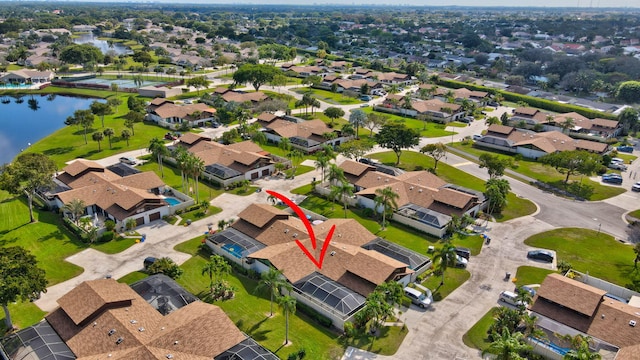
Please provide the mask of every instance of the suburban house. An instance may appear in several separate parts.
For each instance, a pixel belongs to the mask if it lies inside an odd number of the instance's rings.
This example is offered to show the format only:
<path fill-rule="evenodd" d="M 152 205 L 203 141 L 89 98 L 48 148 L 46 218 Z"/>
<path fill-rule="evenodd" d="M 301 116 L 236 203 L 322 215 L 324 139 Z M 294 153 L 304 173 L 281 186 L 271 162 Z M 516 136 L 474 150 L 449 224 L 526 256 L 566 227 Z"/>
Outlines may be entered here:
<path fill-rule="evenodd" d="M 570 136 L 574 137 L 591 138 L 591 139 L 604 141 L 615 137 L 620 133 L 621 129 L 619 121 L 599 118 L 591 119 L 574 112 L 555 115 L 545 126 L 543 130 L 554 130 L 563 131 L 563 124 L 571 125 L 567 129 Z"/>
<path fill-rule="evenodd" d="M 460 105 L 445 102 L 438 99 L 422 100 L 411 99 L 409 108 L 405 108 L 406 101 L 405 97 L 411 95 L 388 94 L 381 106 L 376 106 L 376 110 L 399 113 L 414 117 L 424 116 L 433 121 L 441 123 L 446 123 L 457 120 L 464 117 L 465 113 Z"/>
<path fill-rule="evenodd" d="M 50 82 L 54 77 L 54 72 L 50 71 L 42 71 L 23 69 L 18 70 L 13 70 L 3 74 L 0 74 L 0 83 L 15 84 L 35 84 L 39 83 L 42 84 Z"/>
<path fill-rule="evenodd" d="M 555 334 L 574 336 L 578 334 L 586 335 L 592 337 L 591 350 L 598 352 L 605 358 L 620 360 L 638 359 L 637 351 L 640 347 L 640 299 L 639 294 L 627 289 L 593 278 L 587 274 L 571 272 L 577 279 L 573 279 L 559 274 L 551 274 L 546 277 L 537 292 L 530 309 L 534 315 L 538 318 L 536 326 L 546 332 L 550 339 L 555 339 Z M 541 352 L 546 356 L 553 359 L 563 358 L 549 351 L 548 346 L 535 342 L 534 351 Z"/>
<path fill-rule="evenodd" d="M 476 141 L 476 145 L 500 150 L 508 152 L 521 154 L 527 158 L 536 159 L 547 154 L 563 151 L 583 150 L 603 155 L 609 151 L 610 147 L 605 143 L 581 139 L 574 139 L 558 131 L 549 131 L 537 133 L 527 130 L 497 124 L 493 124 L 488 127 L 487 132 L 482 138 Z"/>
<path fill-rule="evenodd" d="M 396 176 L 380 171 L 374 166 L 347 160 L 339 165 L 343 171 L 348 182 L 354 186 L 355 199 L 354 204 L 379 211 L 375 205 L 376 190 L 389 187 L 399 196 L 396 200 L 398 207 L 393 216 L 393 220 L 412 227 L 437 237 L 442 237 L 446 234 L 448 225 L 454 215 L 459 217 L 465 214 L 475 217 L 486 204 L 484 195 L 480 192 L 460 187 L 447 183 L 435 175 L 427 171 L 416 171 L 403 173 Z"/>
<path fill-rule="evenodd" d="M 318 66 L 301 66 L 290 64 L 285 64 L 281 67 L 285 71 L 291 71 L 295 73 L 297 77 L 305 78 L 309 76 L 318 76 L 323 77 L 327 75 L 327 71 L 324 67 Z"/>
<path fill-rule="evenodd" d="M 406 74 L 402 74 L 393 72 L 371 72 L 364 76 L 371 80 L 380 82 L 380 83 L 392 85 L 410 85 L 416 78 Z"/>
<path fill-rule="evenodd" d="M 453 98 L 456 102 L 461 102 L 465 100 L 471 101 L 475 103 L 479 106 L 484 106 L 489 100 L 489 95 L 487 92 L 470 90 L 466 88 L 452 89 L 437 87 L 433 96 L 442 101 L 446 101 L 449 93 L 450 93 Z M 434 85 L 425 84 L 419 85 L 419 89 L 429 89 Z"/>
<path fill-rule="evenodd" d="M 174 281 L 163 275 L 155 275 L 134 284 L 130 287 L 113 279 L 102 279 L 83 282 L 58 300 L 59 307 L 48 315 L 39 324 L 16 333 L 6 340 L 3 345 L 9 359 L 159 359 L 209 359 L 220 360 L 239 359 L 250 360 L 254 359 L 275 360 L 279 358 L 239 330 L 227 315 L 219 307 L 199 301 Z"/>
<path fill-rule="evenodd" d="M 542 124 L 543 125 L 550 121 L 552 117 L 550 114 L 543 112 L 538 109 L 526 107 L 521 107 L 513 110 L 513 114 L 509 119 L 509 123 L 513 125 L 524 124 L 528 127 L 532 127 L 538 124 Z"/>
<path fill-rule="evenodd" d="M 147 119 L 156 122 L 158 125 L 172 129 L 177 129 L 183 124 L 187 124 L 189 127 L 204 126 L 206 122 L 215 120 L 216 109 L 212 108 L 208 105 L 204 103 L 188 104 L 179 105 L 170 100 L 163 98 L 154 98 L 146 108 L 147 114 Z"/>
<path fill-rule="evenodd" d="M 142 225 L 161 218 L 166 215 L 172 214 L 177 210 L 194 204 L 192 199 L 169 187 L 152 171 L 142 172 L 123 164 L 118 164 L 113 167 L 106 168 L 96 162 L 83 159 L 78 159 L 65 167 L 62 172 L 54 178 L 56 189 L 44 194 L 50 206 L 62 209 L 73 200 L 82 200 L 86 206 L 85 214 L 95 218 L 97 222 L 104 223 L 104 220 L 111 219 L 116 223 L 116 229 L 123 229 L 128 219 L 134 219 L 137 225 Z"/>
<path fill-rule="evenodd" d="M 211 141 L 207 138 L 196 134 L 193 134 L 183 141 L 185 134 L 179 138 L 179 145 L 186 147 L 188 151 L 204 161 L 205 169 L 201 176 L 222 186 L 227 186 L 233 183 L 245 180 L 255 180 L 262 177 L 271 175 L 275 169 L 275 161 L 258 145 L 251 141 L 247 141 L 226 145 Z M 204 140 L 194 139 L 191 138 L 199 138 Z M 169 159 L 170 163 L 175 160 Z"/>
<path fill-rule="evenodd" d="M 299 122 L 293 118 L 284 118 L 268 113 L 263 113 L 258 118 L 258 123 L 262 125 L 268 141 L 276 143 L 280 143 L 282 138 L 288 138 L 292 147 L 300 150 L 307 154 L 321 150 L 324 145 L 337 146 L 351 138 L 350 136 L 343 136 L 340 131 L 330 128 L 321 120 L 317 119 Z"/>
<path fill-rule="evenodd" d="M 388 281 L 397 281 L 406 284 L 431 266 L 431 260 L 425 256 L 380 238 L 371 233 L 354 219 L 343 219 L 309 218 L 315 236 L 316 246 L 314 246 L 303 221 L 287 212 L 266 204 L 252 204 L 238 214 L 238 220 L 225 230 L 208 236 L 206 243 L 213 251 L 245 267 L 261 273 L 272 268 L 282 271 L 283 275 L 293 286 L 292 294 L 300 302 L 314 309 L 332 320 L 334 326 L 340 329 L 364 306 L 366 296 L 382 283 Z M 300 242 L 317 257 L 327 236 L 333 230 L 333 236 L 327 250 L 321 270 L 313 264 L 295 242 Z"/>
<path fill-rule="evenodd" d="M 268 99 L 267 95 L 259 91 L 255 92 L 244 92 L 232 90 L 225 88 L 219 87 L 221 88 L 216 88 L 212 94 L 214 96 L 219 96 L 227 103 L 231 102 L 242 103 L 249 102 L 247 103 L 255 104 L 263 101 Z"/>

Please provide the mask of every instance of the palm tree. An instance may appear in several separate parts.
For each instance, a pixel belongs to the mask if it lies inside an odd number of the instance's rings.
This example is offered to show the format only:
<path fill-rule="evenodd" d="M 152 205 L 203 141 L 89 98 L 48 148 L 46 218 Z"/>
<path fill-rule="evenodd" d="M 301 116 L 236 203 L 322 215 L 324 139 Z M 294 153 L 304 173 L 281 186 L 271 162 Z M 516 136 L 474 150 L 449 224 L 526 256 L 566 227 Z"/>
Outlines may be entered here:
<path fill-rule="evenodd" d="M 104 139 L 104 135 L 103 133 L 98 131 L 99 132 L 94 132 L 92 135 L 92 139 L 97 142 L 98 142 L 99 148 L 98 150 L 101 151 L 100 142 Z"/>
<path fill-rule="evenodd" d="M 209 287 L 213 289 L 214 283 L 221 281 L 220 277 L 231 272 L 231 266 L 222 256 L 218 255 L 212 255 L 207 263 L 203 266 L 202 271 L 202 275 L 208 275 L 210 279 L 210 283 Z"/>
<path fill-rule="evenodd" d="M 434 260 L 440 259 L 438 266 L 442 274 L 442 278 L 441 285 L 444 284 L 445 272 L 449 266 L 455 265 L 456 261 L 456 249 L 454 245 L 447 241 L 440 250 L 436 254 L 434 257 Z"/>
<path fill-rule="evenodd" d="M 84 201 L 80 199 L 72 199 L 70 202 L 64 205 L 63 209 L 71 213 L 72 218 L 75 224 L 78 225 L 79 218 L 85 213 L 86 205 Z"/>
<path fill-rule="evenodd" d="M 516 303 L 522 304 L 518 306 L 517 305 L 518 310 L 522 313 L 524 313 L 526 309 L 527 304 L 531 303 L 532 299 L 532 296 L 530 292 L 522 287 L 518 287 L 516 290 Z"/>
<path fill-rule="evenodd" d="M 280 297 L 280 288 L 284 288 L 291 292 L 292 287 L 290 283 L 284 278 L 282 273 L 279 269 L 271 268 L 267 271 L 262 273 L 261 278 L 256 287 L 254 291 L 259 292 L 267 289 L 270 293 L 270 301 L 271 305 L 270 312 L 270 317 L 273 316 L 273 302 L 275 297 L 276 299 Z"/>
<path fill-rule="evenodd" d="M 564 355 L 563 360 L 599 360 L 602 358 L 600 354 L 596 352 L 591 352 L 589 346 L 589 342 L 585 341 L 586 342 L 581 342 L 577 349 L 572 349 Z"/>
<path fill-rule="evenodd" d="M 131 137 L 131 131 L 127 129 L 123 129 L 121 132 L 121 138 L 126 140 L 127 146 L 128 148 L 129 144 L 129 140 Z"/>
<path fill-rule="evenodd" d="M 108 137 L 109 143 L 109 147 L 111 150 L 112 146 L 112 142 L 111 141 L 112 137 L 115 133 L 113 129 L 111 128 L 106 128 L 103 130 L 103 134 L 107 137 Z"/>
<path fill-rule="evenodd" d="M 279 298 L 278 303 L 283 309 L 285 313 L 285 345 L 289 343 L 288 337 L 289 323 L 289 313 L 295 313 L 296 309 L 296 302 L 297 304 L 296 298 L 290 295 L 286 295 Z"/>
<path fill-rule="evenodd" d="M 375 291 L 380 291 L 384 296 L 386 302 L 393 304 L 400 304 L 403 297 L 403 285 L 396 281 L 388 281 L 381 284 L 376 287 Z"/>
<path fill-rule="evenodd" d="M 177 166 L 181 172 L 181 185 L 182 191 L 185 191 L 185 176 L 186 164 L 189 153 L 184 146 L 176 146 L 174 150 L 173 157 L 176 161 Z"/>
<path fill-rule="evenodd" d="M 195 183 L 196 203 L 199 203 L 199 178 L 205 168 L 204 161 L 200 158 L 192 154 L 189 164 L 189 169 L 191 174 L 194 179 Z"/>
<path fill-rule="evenodd" d="M 346 182 L 342 182 L 341 185 L 338 186 L 339 190 L 340 197 L 343 203 L 344 209 L 344 217 L 347 218 L 347 209 L 348 201 L 349 197 L 353 196 L 353 187 L 350 183 Z"/>
<path fill-rule="evenodd" d="M 346 177 L 345 177 L 343 169 L 339 168 L 337 164 L 333 163 L 331 163 L 327 169 L 327 179 L 329 182 L 333 182 L 338 183 L 346 182 Z"/>
<path fill-rule="evenodd" d="M 376 197 L 374 198 L 375 210 L 382 206 L 382 229 L 384 230 L 386 226 L 386 215 L 391 213 L 398 208 L 397 201 L 396 201 L 399 197 L 399 195 L 393 191 L 392 187 L 387 187 L 375 190 Z"/>
<path fill-rule="evenodd" d="M 315 162 L 316 169 L 321 169 L 322 183 L 324 183 L 325 173 L 325 169 L 329 164 L 329 159 L 323 154 L 319 154 L 316 161 Z"/>
<path fill-rule="evenodd" d="M 159 167 L 161 174 L 162 179 L 164 176 L 162 164 L 162 157 L 168 154 L 168 151 L 164 144 L 162 140 L 156 137 L 154 137 L 150 142 L 148 150 L 155 156 L 156 156 Z"/>
<path fill-rule="evenodd" d="M 530 345 L 524 343 L 524 335 L 519 332 L 512 333 L 507 329 L 505 327 L 499 337 L 489 345 L 487 349 L 482 352 L 482 355 L 491 354 L 495 355 L 494 359 L 499 360 L 516 360 L 525 359 L 519 354 L 531 349 Z"/>

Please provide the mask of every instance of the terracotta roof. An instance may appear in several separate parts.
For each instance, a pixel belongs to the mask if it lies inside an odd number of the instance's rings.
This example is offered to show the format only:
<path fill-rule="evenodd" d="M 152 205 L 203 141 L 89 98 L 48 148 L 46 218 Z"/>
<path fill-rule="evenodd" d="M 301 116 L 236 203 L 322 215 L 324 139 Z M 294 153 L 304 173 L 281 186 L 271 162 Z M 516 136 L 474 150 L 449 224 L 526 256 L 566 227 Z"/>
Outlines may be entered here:
<path fill-rule="evenodd" d="M 96 170 L 104 169 L 105 167 L 94 161 L 83 159 L 77 159 L 65 167 L 64 166 L 63 171 L 69 174 L 74 177 L 83 172 L 89 169 Z"/>
<path fill-rule="evenodd" d="M 216 142 L 206 142 L 202 141 L 189 148 L 189 151 L 204 161 L 205 166 L 216 164 L 220 164 L 238 171 L 243 174 L 255 168 L 255 165 L 262 160 L 269 163 L 270 159 L 262 150 L 261 153 L 243 150 L 244 149 L 257 151 L 263 149 L 249 141 L 239 143 L 234 146 L 220 144 Z"/>
<path fill-rule="evenodd" d="M 186 132 L 181 135 L 179 139 L 180 142 L 189 145 L 193 145 L 198 142 L 201 141 L 211 141 L 211 138 L 198 134 L 191 132 Z"/>
<path fill-rule="evenodd" d="M 354 256 L 350 260 L 347 267 L 348 271 L 358 276 L 375 284 L 380 284 L 388 280 L 390 275 L 394 273 L 397 269 L 404 269 L 407 265 L 382 254 L 372 250 L 366 250 L 364 251 L 360 251 Z"/>
<path fill-rule="evenodd" d="M 166 316 L 162 315 L 125 284 L 120 284 L 110 278 L 85 282 L 60 299 L 66 302 L 64 306 L 59 308 L 47 316 L 47 320 L 79 359 L 167 359 L 169 354 L 178 359 L 199 360 L 211 359 L 246 339 L 245 337 L 219 307 L 196 301 L 177 310 Z M 69 311 L 73 314 L 82 313 L 75 308 L 95 310 L 92 317 L 78 326 L 69 316 Z M 73 303 L 66 301 L 70 297 L 74 298 Z M 96 304 L 90 307 L 83 303 Z M 119 343 L 115 341 L 119 339 L 123 340 Z"/>
<path fill-rule="evenodd" d="M 537 293 L 538 297 L 542 297 L 567 308 L 588 316 L 592 316 L 601 302 L 602 298 L 606 291 L 582 283 L 565 277 L 559 274 L 554 273 L 547 276 L 543 282 Z"/>
<path fill-rule="evenodd" d="M 266 112 L 262 112 L 257 118 L 258 121 L 269 123 L 280 118 L 280 117 L 274 114 Z"/>
<path fill-rule="evenodd" d="M 239 218 L 248 222 L 258 227 L 262 227 L 275 218 L 279 218 L 288 217 L 288 213 L 275 207 L 265 204 L 251 204 L 237 215 Z"/>

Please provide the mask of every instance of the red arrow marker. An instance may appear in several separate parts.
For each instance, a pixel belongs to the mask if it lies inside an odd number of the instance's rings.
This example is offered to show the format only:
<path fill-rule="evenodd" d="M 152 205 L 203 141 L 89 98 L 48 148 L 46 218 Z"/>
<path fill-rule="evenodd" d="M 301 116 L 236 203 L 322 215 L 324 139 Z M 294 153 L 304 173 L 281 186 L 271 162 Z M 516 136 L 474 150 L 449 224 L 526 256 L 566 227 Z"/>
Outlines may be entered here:
<path fill-rule="evenodd" d="M 311 243 L 314 251 L 316 248 L 316 239 L 314 231 L 310 222 L 306 217 L 306 215 L 299 206 L 285 196 L 279 193 L 267 189 L 266 192 L 282 201 L 294 211 L 303 222 L 310 237 Z M 324 242 L 321 250 L 319 259 L 316 259 L 306 247 L 297 239 L 296 243 L 310 260 L 320 269 L 321 269 L 328 246 L 332 238 L 335 229 L 335 225 L 333 225 L 330 230 Z"/>

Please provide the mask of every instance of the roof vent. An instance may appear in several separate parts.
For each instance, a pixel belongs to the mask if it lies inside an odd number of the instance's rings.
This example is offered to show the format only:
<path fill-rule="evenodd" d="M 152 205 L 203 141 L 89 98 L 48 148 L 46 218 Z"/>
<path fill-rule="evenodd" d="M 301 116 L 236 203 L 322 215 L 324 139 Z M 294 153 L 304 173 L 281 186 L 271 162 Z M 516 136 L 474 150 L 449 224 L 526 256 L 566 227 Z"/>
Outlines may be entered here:
<path fill-rule="evenodd" d="M 333 251 L 329 254 L 332 256 L 333 256 L 337 253 L 334 251 Z"/>
<path fill-rule="evenodd" d="M 174 345 L 178 345 L 179 343 L 179 342 L 177 339 L 175 342 L 174 340 Z"/>
<path fill-rule="evenodd" d="M 390 179 L 385 179 L 385 183 L 386 181 L 388 184 L 389 180 Z"/>
<path fill-rule="evenodd" d="M 97 322 L 94 322 L 93 325 L 94 327 L 97 326 Z"/>
<path fill-rule="evenodd" d="M 602 314 L 601 317 L 601 319 L 604 319 L 605 318 L 605 314 Z"/>
<path fill-rule="evenodd" d="M 423 189 L 418 189 L 418 192 L 421 193 L 422 193 Z"/>
<path fill-rule="evenodd" d="M 288 233 L 289 231 L 289 229 L 285 229 L 284 232 L 284 233 Z"/>
<path fill-rule="evenodd" d="M 377 180 L 381 180 L 381 177 L 379 176 L 378 175 Z"/>
<path fill-rule="evenodd" d="M 409 190 L 413 190 L 414 187 L 412 186 L 410 186 Z"/>
<path fill-rule="evenodd" d="M 138 330 L 139 332 L 143 332 L 145 329 L 143 327 L 139 327 Z"/>
<path fill-rule="evenodd" d="M 121 337 L 120 337 L 116 340 L 116 344 L 118 345 L 122 343 L 124 339 Z"/>
<path fill-rule="evenodd" d="M 630 320 L 629 323 L 630 326 L 635 327 L 636 325 L 636 321 L 634 320 Z"/>
<path fill-rule="evenodd" d="M 135 320 L 130 320 L 131 325 L 132 324 L 136 324 L 138 322 Z"/>
<path fill-rule="evenodd" d="M 108 331 L 108 335 L 111 336 L 116 333 L 116 330 L 115 329 L 111 329 Z"/>
<path fill-rule="evenodd" d="M 293 236 L 295 238 L 299 235 L 296 233 L 294 233 Z"/>
<path fill-rule="evenodd" d="M 167 354 L 166 357 L 168 359 L 172 359 L 173 357 L 173 355 L 171 354 Z"/>

